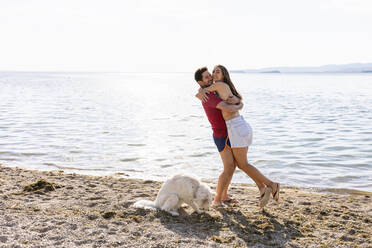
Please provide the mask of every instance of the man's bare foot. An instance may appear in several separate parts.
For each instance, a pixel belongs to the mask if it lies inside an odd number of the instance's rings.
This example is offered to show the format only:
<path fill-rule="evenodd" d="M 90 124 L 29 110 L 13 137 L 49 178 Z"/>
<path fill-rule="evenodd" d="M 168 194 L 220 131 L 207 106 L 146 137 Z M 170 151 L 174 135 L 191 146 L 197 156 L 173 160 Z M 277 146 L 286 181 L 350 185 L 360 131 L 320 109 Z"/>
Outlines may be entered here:
<path fill-rule="evenodd" d="M 225 207 L 225 205 L 221 202 L 213 202 L 211 206 L 213 208 L 217 210 L 222 209 L 226 208 Z"/>
<path fill-rule="evenodd" d="M 237 199 L 229 197 L 225 197 L 227 198 L 223 198 L 222 202 L 225 203 L 229 204 L 234 203 L 239 203 L 239 201 Z"/>

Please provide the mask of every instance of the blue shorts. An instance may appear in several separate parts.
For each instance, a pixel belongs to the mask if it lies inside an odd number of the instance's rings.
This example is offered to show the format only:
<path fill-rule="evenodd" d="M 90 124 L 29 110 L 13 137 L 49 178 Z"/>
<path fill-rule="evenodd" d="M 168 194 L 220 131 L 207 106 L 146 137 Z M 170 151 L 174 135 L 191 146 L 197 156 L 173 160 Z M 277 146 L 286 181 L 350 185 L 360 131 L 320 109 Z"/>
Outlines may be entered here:
<path fill-rule="evenodd" d="M 228 136 L 222 137 L 217 137 L 213 136 L 213 138 L 219 152 L 222 152 L 226 147 L 231 148 L 230 140 L 229 140 Z"/>

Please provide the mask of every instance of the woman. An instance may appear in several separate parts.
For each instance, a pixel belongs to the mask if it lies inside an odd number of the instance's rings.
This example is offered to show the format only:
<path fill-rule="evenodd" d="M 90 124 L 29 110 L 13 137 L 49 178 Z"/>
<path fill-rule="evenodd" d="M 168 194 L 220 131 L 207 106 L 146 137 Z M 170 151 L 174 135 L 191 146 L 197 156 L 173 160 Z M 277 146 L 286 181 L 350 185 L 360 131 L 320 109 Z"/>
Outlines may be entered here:
<path fill-rule="evenodd" d="M 232 151 L 238 167 L 254 180 L 260 192 L 260 207 L 264 207 L 267 203 L 271 193 L 277 202 L 279 199 L 279 190 L 280 184 L 272 181 L 267 178 L 256 168 L 252 165 L 248 163 L 247 156 L 248 148 L 252 142 L 252 128 L 239 113 L 239 111 L 235 112 L 229 112 L 221 111 L 226 124 Z M 221 65 L 216 65 L 213 71 L 213 76 L 214 84 L 199 91 L 204 99 L 208 92 L 217 92 L 220 98 L 225 101 L 235 104 L 239 103 L 242 98 L 240 94 L 237 91 L 231 80 L 227 69 Z"/>

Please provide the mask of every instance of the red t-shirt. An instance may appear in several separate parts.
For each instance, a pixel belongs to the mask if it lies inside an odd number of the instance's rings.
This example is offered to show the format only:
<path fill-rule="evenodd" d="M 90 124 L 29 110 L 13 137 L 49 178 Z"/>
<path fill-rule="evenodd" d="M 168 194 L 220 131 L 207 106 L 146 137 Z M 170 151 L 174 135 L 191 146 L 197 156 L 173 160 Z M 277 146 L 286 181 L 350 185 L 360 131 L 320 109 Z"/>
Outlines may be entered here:
<path fill-rule="evenodd" d="M 202 102 L 203 107 L 207 116 L 209 121 L 211 124 L 213 131 L 213 136 L 218 137 L 224 137 L 228 135 L 227 133 L 227 129 L 225 121 L 223 118 L 221 110 L 216 108 L 216 106 L 223 100 L 217 96 L 214 92 L 211 93 L 207 94 L 208 98 L 208 102 Z"/>

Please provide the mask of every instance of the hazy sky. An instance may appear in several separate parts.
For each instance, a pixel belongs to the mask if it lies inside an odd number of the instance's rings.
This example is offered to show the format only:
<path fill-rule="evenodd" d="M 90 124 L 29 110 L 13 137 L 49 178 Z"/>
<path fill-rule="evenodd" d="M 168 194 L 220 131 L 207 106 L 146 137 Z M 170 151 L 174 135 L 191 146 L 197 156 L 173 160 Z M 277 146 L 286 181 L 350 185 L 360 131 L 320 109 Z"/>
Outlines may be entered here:
<path fill-rule="evenodd" d="M 237 0 L 226 1 L 180 0 L 132 0 L 2 0 L 0 11 L 0 70 L 25 70 L 54 71 L 58 70 L 89 71 L 125 71 L 129 72 L 146 71 L 157 72 L 176 71 L 193 71 L 200 66 L 207 65 L 223 64 L 229 69 L 258 68 L 272 66 L 305 66 L 359 62 L 372 62 L 372 1 L 368 0 Z"/>

